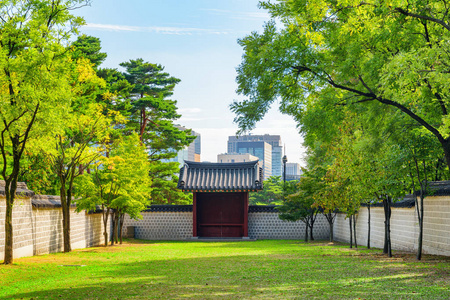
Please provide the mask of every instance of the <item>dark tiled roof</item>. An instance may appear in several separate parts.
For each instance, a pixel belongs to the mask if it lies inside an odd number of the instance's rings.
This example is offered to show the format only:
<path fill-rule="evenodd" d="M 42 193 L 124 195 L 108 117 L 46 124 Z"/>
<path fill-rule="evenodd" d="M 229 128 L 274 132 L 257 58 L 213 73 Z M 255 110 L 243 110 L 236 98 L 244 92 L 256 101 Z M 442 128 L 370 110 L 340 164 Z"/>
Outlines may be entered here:
<path fill-rule="evenodd" d="M 248 211 L 250 213 L 258 213 L 265 212 L 274 213 L 278 212 L 277 206 L 275 205 L 266 205 L 268 206 L 262 205 L 250 205 Z"/>
<path fill-rule="evenodd" d="M 152 205 L 148 207 L 147 208 L 144 212 L 192 212 L 193 210 L 193 206 L 191 205 Z M 270 212 L 274 213 L 278 212 L 277 207 L 278 206 L 272 205 L 265 206 L 263 205 L 250 205 L 248 209 L 249 213 Z"/>
<path fill-rule="evenodd" d="M 262 169 L 259 165 L 258 161 L 237 163 L 204 163 L 185 161 L 185 165 L 181 168 L 179 177 L 178 188 L 187 191 L 221 191 L 225 192 L 236 191 L 253 191 L 262 189 Z"/>
<path fill-rule="evenodd" d="M 428 190 L 427 194 L 431 196 L 441 196 L 450 195 L 450 181 L 430 181 L 432 182 L 428 182 Z M 416 191 L 416 194 L 419 195 L 419 191 Z"/>
<path fill-rule="evenodd" d="M 60 196 L 48 195 L 34 195 L 32 198 L 32 206 L 36 208 L 44 208 L 61 207 L 61 203 Z M 72 203 L 70 207 L 76 207 L 76 204 Z"/>
<path fill-rule="evenodd" d="M 21 197 L 30 197 L 34 196 L 34 192 L 28 189 L 26 183 L 22 182 L 17 182 L 16 196 Z M 0 194 L 1 196 L 5 196 L 5 182 L 4 180 L 0 180 Z"/>
<path fill-rule="evenodd" d="M 408 194 L 409 195 L 405 195 L 401 200 L 393 202 L 391 205 L 391 207 L 396 208 L 410 208 L 415 207 L 415 199 L 414 195 Z M 382 202 L 379 202 L 372 204 L 371 207 L 383 207 L 383 203 Z M 361 206 L 367 207 L 367 204 L 362 204 Z"/>
<path fill-rule="evenodd" d="M 147 208 L 144 212 L 192 212 L 193 210 L 193 206 L 191 205 L 152 205 L 148 207 Z"/>

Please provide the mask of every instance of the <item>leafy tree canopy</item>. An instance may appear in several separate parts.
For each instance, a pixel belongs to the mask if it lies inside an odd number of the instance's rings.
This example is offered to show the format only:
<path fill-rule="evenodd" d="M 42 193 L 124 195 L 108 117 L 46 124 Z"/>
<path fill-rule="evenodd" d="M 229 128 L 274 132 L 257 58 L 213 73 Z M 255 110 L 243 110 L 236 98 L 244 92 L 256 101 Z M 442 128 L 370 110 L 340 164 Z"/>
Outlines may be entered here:
<path fill-rule="evenodd" d="M 432 134 L 441 145 L 446 159 L 446 165 L 450 166 L 450 145 L 448 119 L 449 92 L 446 86 L 449 80 L 447 52 L 450 35 L 446 4 L 441 1 L 392 2 L 388 3 L 377 1 L 319 1 L 307 2 L 301 0 L 295 1 L 262 2 L 261 6 L 283 25 L 278 30 L 275 21 L 267 23 L 262 34 L 256 32 L 238 41 L 244 50 L 243 60 L 238 69 L 238 92 L 249 97 L 245 101 L 233 103 L 231 107 L 236 114 L 236 121 L 242 131 L 250 129 L 263 117 L 272 103 L 280 98 L 280 111 L 295 116 L 308 140 L 314 139 L 307 134 L 317 132 L 313 117 L 320 113 L 324 124 L 320 125 L 321 133 L 327 135 L 328 123 L 339 120 L 339 114 L 334 114 L 333 106 L 348 106 L 356 112 L 363 103 L 369 107 L 364 114 L 373 116 L 380 106 L 387 106 L 400 118 L 405 118 L 416 127 L 423 128 Z"/>

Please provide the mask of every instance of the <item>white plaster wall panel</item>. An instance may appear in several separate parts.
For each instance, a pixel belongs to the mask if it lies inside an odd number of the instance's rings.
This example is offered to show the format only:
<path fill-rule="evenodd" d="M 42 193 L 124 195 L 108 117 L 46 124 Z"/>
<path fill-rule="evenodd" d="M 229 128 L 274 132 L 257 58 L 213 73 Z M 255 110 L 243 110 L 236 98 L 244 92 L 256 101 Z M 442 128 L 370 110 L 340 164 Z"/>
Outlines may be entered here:
<path fill-rule="evenodd" d="M 371 247 L 382 248 L 384 241 L 384 215 L 383 208 L 373 207 L 371 209 Z M 342 242 L 349 242 L 350 229 L 349 226 L 349 219 L 345 218 L 345 214 L 338 214 L 334 223 L 334 240 Z M 367 245 L 368 221 L 368 215 L 367 208 L 363 207 L 365 208 L 361 208 L 357 216 L 356 228 L 357 236 L 357 243 L 360 245 Z"/>
<path fill-rule="evenodd" d="M 29 256 L 33 255 L 33 238 L 31 222 L 32 213 L 31 208 L 31 202 L 30 198 L 16 198 L 14 204 L 12 216 L 13 236 L 13 256 L 18 257 Z M 5 242 L 5 227 L 6 205 L 6 200 L 3 196 L 0 200 L 0 256 L 2 260 L 4 256 Z"/>
<path fill-rule="evenodd" d="M 423 247 L 423 253 L 428 254 L 445 255 L 450 256 L 450 196 L 427 197 L 424 201 L 424 224 Z M 418 247 L 418 222 L 416 208 L 392 208 L 391 225 L 391 241 L 392 249 L 416 252 Z M 373 207 L 371 210 L 371 247 L 383 248 L 384 244 L 384 211 L 382 207 Z M 359 245 L 367 245 L 367 208 L 361 208 L 357 218 L 357 239 Z M 348 219 L 344 221 L 344 214 L 339 214 L 336 220 L 334 229 L 335 233 L 335 240 L 345 242 L 349 242 L 349 230 Z"/>
<path fill-rule="evenodd" d="M 71 209 L 71 243 L 72 249 L 76 249 L 88 247 L 97 246 L 104 243 L 102 213 L 89 214 L 84 211 L 77 213 L 75 209 Z M 110 228 L 111 218 L 109 216 L 108 221 L 107 228 Z"/>
<path fill-rule="evenodd" d="M 85 235 L 86 247 L 91 247 L 100 245 L 104 242 L 103 231 L 103 223 L 102 216 L 101 212 L 96 214 L 90 214 L 86 215 L 85 228 L 84 227 Z M 108 218 L 108 223 L 107 228 L 109 228 L 110 220 L 110 218 Z"/>
<path fill-rule="evenodd" d="M 34 250 L 34 255 L 45 254 L 50 253 L 59 252 L 63 250 L 63 238 L 62 231 L 63 233 L 62 215 L 61 208 L 52 207 L 54 208 L 49 208 L 33 209 L 34 214 L 33 223 L 35 237 Z"/>
<path fill-rule="evenodd" d="M 62 209 L 57 207 L 49 208 L 34 209 L 35 245 L 35 255 L 51 253 L 63 251 L 64 246 L 63 235 L 63 224 Z M 71 243 L 72 249 L 76 249 L 99 245 L 102 239 L 101 231 L 101 214 L 86 214 L 85 211 L 78 213 L 72 208 L 70 213 L 71 235 Z"/>
<path fill-rule="evenodd" d="M 424 200 L 424 225 L 423 248 L 424 253 L 450 256 L 450 196 L 434 196 L 428 197 Z"/>
<path fill-rule="evenodd" d="M 14 234 L 13 238 L 14 242 L 14 249 L 18 249 L 28 247 L 32 244 L 32 232 L 31 219 L 32 213 L 31 206 L 31 202 L 30 197 L 26 199 L 16 199 L 15 202 L 13 212 L 13 228 Z"/>
<path fill-rule="evenodd" d="M 85 233 L 85 228 L 87 227 L 86 223 L 88 222 L 89 215 L 86 215 L 85 211 L 83 211 L 79 213 L 75 212 L 75 209 L 70 209 L 70 214 L 71 230 L 70 235 L 71 233 L 71 238 L 72 248 L 74 243 L 78 243 L 82 241 L 85 242 L 86 232 Z"/>
<path fill-rule="evenodd" d="M 17 199 L 13 211 L 13 222 L 14 258 L 58 252 L 63 251 L 63 233 L 62 212 L 60 207 L 36 208 L 31 205 L 31 199 Z M 71 237 L 72 249 L 82 248 L 100 245 L 103 241 L 103 226 L 101 214 L 87 214 L 84 212 L 76 213 L 74 207 L 71 210 Z M 3 259 L 4 254 L 5 234 L 4 221 L 5 223 L 6 202 L 4 198 L 0 198 L 0 259 Z"/>
<path fill-rule="evenodd" d="M 416 217 L 414 208 L 392 208 L 391 227 L 391 245 L 392 249 L 414 252 L 417 248 L 418 230 L 418 225 Z"/>

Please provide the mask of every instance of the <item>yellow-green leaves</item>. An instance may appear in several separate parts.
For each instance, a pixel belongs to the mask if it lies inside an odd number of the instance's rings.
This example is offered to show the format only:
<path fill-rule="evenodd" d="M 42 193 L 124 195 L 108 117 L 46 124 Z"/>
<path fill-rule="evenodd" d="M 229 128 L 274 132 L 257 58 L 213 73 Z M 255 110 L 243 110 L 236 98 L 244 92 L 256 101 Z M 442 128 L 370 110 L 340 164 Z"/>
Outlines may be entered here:
<path fill-rule="evenodd" d="M 133 218 L 140 218 L 140 212 L 150 204 L 151 180 L 149 175 L 150 165 L 145 148 L 141 143 L 137 134 L 133 134 L 122 138 L 113 142 L 99 146 L 103 151 L 103 155 L 98 158 L 91 173 L 83 175 L 78 182 L 77 186 L 78 194 L 80 198 L 77 202 L 77 209 L 88 209 L 100 205 L 118 210 L 122 212 L 127 213 Z"/>

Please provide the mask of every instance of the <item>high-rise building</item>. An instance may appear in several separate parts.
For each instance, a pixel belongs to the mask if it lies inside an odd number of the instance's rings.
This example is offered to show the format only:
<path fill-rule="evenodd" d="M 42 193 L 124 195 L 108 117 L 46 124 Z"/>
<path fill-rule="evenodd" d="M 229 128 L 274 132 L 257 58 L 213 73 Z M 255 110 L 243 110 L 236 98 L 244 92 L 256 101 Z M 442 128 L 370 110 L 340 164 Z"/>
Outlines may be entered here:
<path fill-rule="evenodd" d="M 176 162 L 180 163 L 181 166 L 184 165 L 184 160 L 189 161 L 200 162 L 201 148 L 201 136 L 198 132 L 192 131 L 191 134 L 192 135 L 196 136 L 196 139 L 188 146 L 183 149 L 178 151 L 177 156 L 173 158 L 165 160 L 163 161 L 170 162 Z M 185 130 L 187 129 L 181 126 L 176 126 L 181 130 Z"/>
<path fill-rule="evenodd" d="M 296 163 L 286 163 L 286 180 L 299 180 L 302 173 L 301 171 L 300 164 Z"/>
<path fill-rule="evenodd" d="M 225 153 L 223 154 L 219 154 L 217 157 L 217 162 L 220 163 L 231 163 L 256 161 L 260 159 L 259 158 L 250 154 L 246 153 Z"/>
<path fill-rule="evenodd" d="M 237 142 L 236 145 L 237 153 L 244 154 L 249 154 L 258 157 L 263 167 L 263 176 L 265 180 L 272 175 L 272 149 L 271 145 L 263 141 L 256 141 L 254 142 Z"/>
<path fill-rule="evenodd" d="M 282 155 L 283 149 L 280 135 L 271 135 L 267 134 L 263 135 L 256 135 L 248 134 L 250 135 L 238 136 L 240 137 L 233 136 L 229 136 L 228 141 L 227 153 L 234 153 L 239 152 L 236 145 L 240 142 L 265 142 L 271 145 L 271 176 L 282 176 L 283 169 L 282 168 Z"/>

